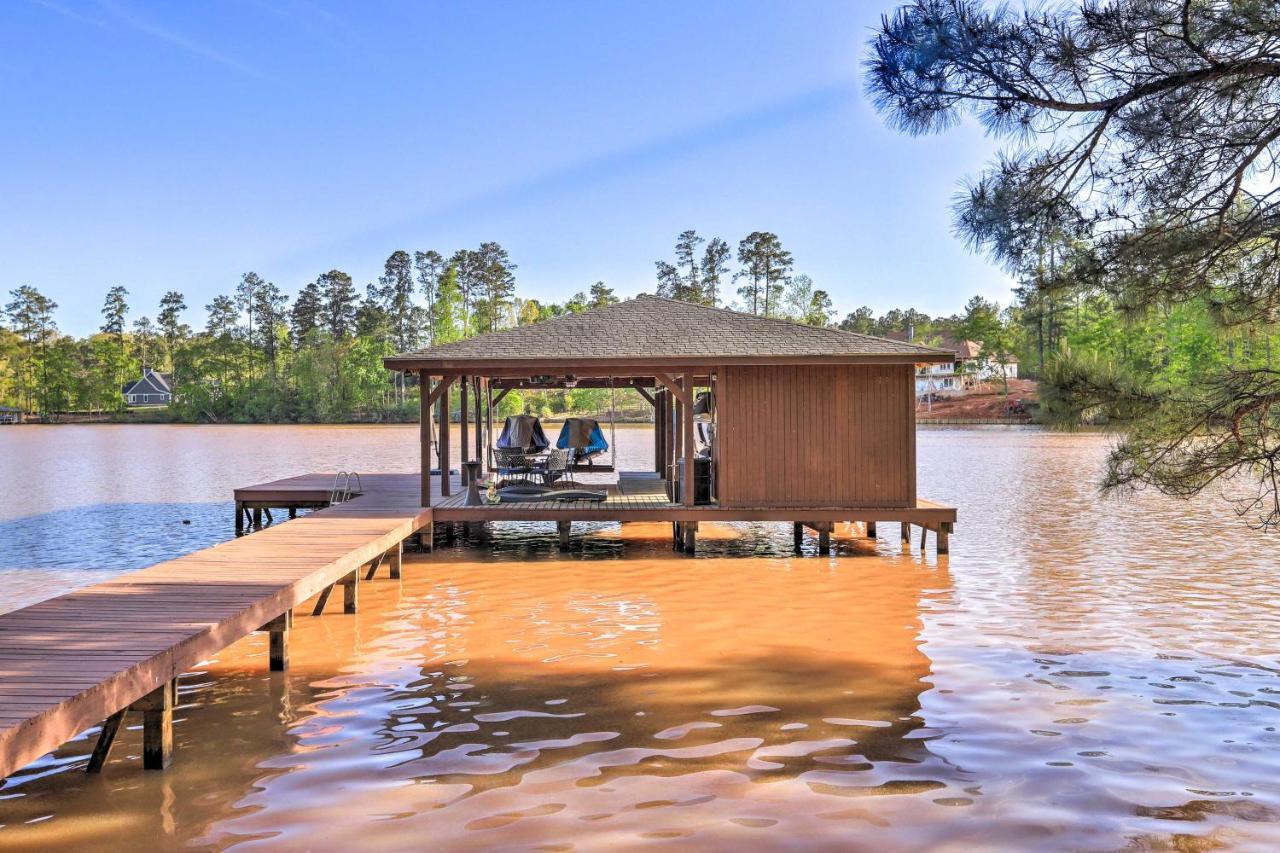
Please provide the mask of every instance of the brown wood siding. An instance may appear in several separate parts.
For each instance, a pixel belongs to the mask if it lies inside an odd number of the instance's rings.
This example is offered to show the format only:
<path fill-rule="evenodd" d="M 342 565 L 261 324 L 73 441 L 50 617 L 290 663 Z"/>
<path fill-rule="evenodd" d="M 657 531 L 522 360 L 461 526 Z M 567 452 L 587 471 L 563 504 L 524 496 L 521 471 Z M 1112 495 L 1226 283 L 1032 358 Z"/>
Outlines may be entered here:
<path fill-rule="evenodd" d="M 719 500 L 725 507 L 807 507 L 915 506 L 914 368 L 910 365 L 819 366 L 731 366 L 721 368 L 718 377 L 719 463 Z"/>

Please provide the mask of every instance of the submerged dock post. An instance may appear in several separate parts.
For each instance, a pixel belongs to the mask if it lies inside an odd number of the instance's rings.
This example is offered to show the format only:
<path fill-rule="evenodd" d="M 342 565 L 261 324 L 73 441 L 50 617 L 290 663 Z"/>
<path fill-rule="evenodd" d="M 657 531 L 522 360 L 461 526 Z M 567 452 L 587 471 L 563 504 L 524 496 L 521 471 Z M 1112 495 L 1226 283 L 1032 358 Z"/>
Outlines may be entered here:
<path fill-rule="evenodd" d="M 937 551 L 938 554 L 945 554 L 949 553 L 949 542 L 950 524 L 944 523 L 940 525 L 936 535 Z"/>
<path fill-rule="evenodd" d="M 804 525 L 800 522 L 795 522 L 793 525 L 793 546 L 795 553 L 799 554 L 802 550 L 803 536 L 803 529 Z"/>
<path fill-rule="evenodd" d="M 865 534 L 867 539 L 877 539 L 877 529 L 875 521 L 867 521 L 865 524 Z"/>
<path fill-rule="evenodd" d="M 242 533 L 244 529 L 244 513 L 245 511 L 242 503 L 236 500 L 235 505 L 235 524 L 234 522 L 235 532 L 238 534 Z"/>
<path fill-rule="evenodd" d="M 696 545 L 698 522 L 695 521 L 683 522 L 683 551 L 693 555 L 696 551 Z"/>
<path fill-rule="evenodd" d="M 903 545 L 909 548 L 911 535 L 909 522 L 905 521 L 901 523 L 901 540 Z"/>
<path fill-rule="evenodd" d="M 390 578 L 396 580 L 401 579 L 401 575 L 403 552 L 403 542 L 398 542 L 388 553 Z"/>
<path fill-rule="evenodd" d="M 559 551 L 568 551 L 570 548 L 571 521 L 557 521 L 557 528 L 559 536 Z"/>
<path fill-rule="evenodd" d="M 829 555 L 831 548 L 831 534 L 832 524 L 828 522 L 818 524 L 818 551 L 820 555 Z"/>
<path fill-rule="evenodd" d="M 143 717 L 143 765 L 145 769 L 160 770 L 167 768 L 172 763 L 173 745 L 173 712 L 176 701 L 176 679 L 172 679 L 133 704 L 135 710 L 141 710 Z"/>
<path fill-rule="evenodd" d="M 292 609 L 290 609 L 264 625 L 261 629 L 269 632 L 269 671 L 285 671 L 288 666 L 288 642 L 289 634 L 292 624 Z"/>
<path fill-rule="evenodd" d="M 344 588 L 344 614 L 354 614 L 358 612 L 358 600 L 359 568 L 346 576 L 340 581 Z"/>

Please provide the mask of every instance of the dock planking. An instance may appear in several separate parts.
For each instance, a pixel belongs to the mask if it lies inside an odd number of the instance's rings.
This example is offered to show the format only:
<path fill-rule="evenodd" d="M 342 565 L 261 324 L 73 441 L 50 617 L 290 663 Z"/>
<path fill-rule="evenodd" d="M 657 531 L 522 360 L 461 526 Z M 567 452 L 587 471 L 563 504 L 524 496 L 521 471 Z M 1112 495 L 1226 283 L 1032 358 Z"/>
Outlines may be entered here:
<path fill-rule="evenodd" d="M 234 642 L 271 624 L 280 627 L 291 610 L 334 584 L 360 576 L 360 568 L 393 551 L 430 521 L 431 509 L 422 507 L 417 476 L 371 475 L 364 478 L 362 495 L 310 515 L 14 611 L 0 615 L 0 779 L 128 707 L 142 709 L 146 726 L 151 717 L 171 719 L 172 699 L 161 701 L 175 678 Z M 322 488 L 326 500 L 334 475 L 308 475 L 269 485 L 264 501 Z"/>

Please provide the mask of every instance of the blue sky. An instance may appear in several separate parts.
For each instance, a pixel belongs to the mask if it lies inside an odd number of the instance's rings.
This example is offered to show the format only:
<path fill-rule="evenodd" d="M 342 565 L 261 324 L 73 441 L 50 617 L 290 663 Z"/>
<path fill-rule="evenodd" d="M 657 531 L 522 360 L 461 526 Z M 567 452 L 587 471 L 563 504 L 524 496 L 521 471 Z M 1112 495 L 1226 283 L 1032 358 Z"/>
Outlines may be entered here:
<path fill-rule="evenodd" d="M 60 327 L 79 335 L 97 328 L 103 293 L 115 283 L 129 287 L 133 316 L 154 315 L 160 294 L 171 288 L 186 293 L 193 325 L 203 323 L 203 305 L 252 269 L 291 293 L 326 269 L 343 268 L 363 287 L 395 248 L 452 250 L 496 239 L 512 253 L 521 295 L 558 301 L 602 278 L 624 296 L 653 288 L 653 261 L 671 256 L 676 233 L 688 228 L 735 243 L 752 230 L 774 230 L 795 256 L 797 268 L 831 293 L 841 315 L 861 304 L 952 314 L 975 292 L 1007 303 L 1009 278 L 952 236 L 950 201 L 964 179 L 990 161 L 996 148 L 971 121 L 941 136 L 912 139 L 887 128 L 863 95 L 861 67 L 867 37 L 889 2 L 324 3 L 319 0 L 224 0 L 212 3 L 144 3 L 131 0 L 10 0 L 0 7 L 0 116 L 0 291 L 31 283 L 58 301 Z"/>

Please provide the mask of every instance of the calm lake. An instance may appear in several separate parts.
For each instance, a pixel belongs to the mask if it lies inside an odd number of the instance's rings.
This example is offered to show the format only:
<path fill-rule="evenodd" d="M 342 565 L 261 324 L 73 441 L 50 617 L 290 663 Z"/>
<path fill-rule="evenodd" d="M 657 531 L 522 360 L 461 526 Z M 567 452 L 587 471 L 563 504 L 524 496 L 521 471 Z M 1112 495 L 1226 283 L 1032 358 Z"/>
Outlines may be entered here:
<path fill-rule="evenodd" d="M 182 680 L 174 766 L 162 774 L 140 770 L 140 732 L 126 732 L 102 775 L 82 773 L 92 740 L 85 736 L 15 775 L 0 788 L 0 848 L 431 848 L 613 849 L 656 844 L 703 850 L 775 845 L 872 850 L 1135 850 L 1276 849 L 1280 843 L 1280 613 L 1274 539 L 1249 529 L 1216 497 L 1185 503 L 1150 495 L 1102 499 L 1095 490 L 1109 439 L 1025 429 L 952 429 L 919 432 L 920 495 L 960 508 L 949 557 L 900 548 L 897 525 L 882 523 L 878 543 L 841 530 L 831 558 L 792 554 L 790 524 L 703 525 L 696 558 L 673 552 L 665 525 L 575 525 L 575 551 L 559 554 L 552 525 L 497 525 L 489 548 L 463 542 L 406 557 L 404 580 L 365 585 L 359 615 L 298 618 L 287 674 L 266 672 L 266 635 L 248 637 Z M 231 537 L 232 487 L 315 470 L 410 471 L 417 469 L 417 427 L 1 426 L 0 610 L 7 610 Z M 653 450 L 648 429 L 619 428 L 619 467 L 647 468 Z"/>

